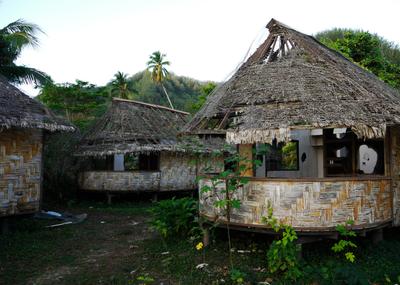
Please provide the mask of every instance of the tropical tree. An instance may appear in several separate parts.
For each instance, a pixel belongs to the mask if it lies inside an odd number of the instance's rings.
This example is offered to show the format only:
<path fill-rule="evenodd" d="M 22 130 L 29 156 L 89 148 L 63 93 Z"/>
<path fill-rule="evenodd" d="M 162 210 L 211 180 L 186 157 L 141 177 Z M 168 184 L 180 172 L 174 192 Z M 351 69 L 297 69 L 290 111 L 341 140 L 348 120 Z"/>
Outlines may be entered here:
<path fill-rule="evenodd" d="M 129 86 L 128 74 L 119 71 L 114 75 L 114 79 L 111 82 L 111 93 L 112 95 L 117 94 L 118 97 L 124 99 L 129 99 L 131 94 L 135 91 Z"/>
<path fill-rule="evenodd" d="M 161 54 L 160 51 L 155 51 L 150 55 L 150 59 L 147 63 L 147 67 L 148 69 L 151 73 L 153 81 L 161 86 L 166 96 L 171 108 L 174 109 L 166 89 L 163 83 L 164 81 L 167 77 L 169 73 L 165 66 L 170 65 L 169 61 L 165 60 L 166 54 Z"/>
<path fill-rule="evenodd" d="M 372 72 L 391 86 L 400 90 L 400 47 L 396 44 L 388 41 L 378 35 L 363 31 L 357 30 L 335 28 L 327 31 L 321 32 L 316 34 L 316 38 L 324 44 L 333 49 L 337 50 L 350 60 L 364 68 Z"/>
<path fill-rule="evenodd" d="M 84 81 L 76 80 L 76 83 L 67 83 L 61 84 L 47 83 L 42 87 L 37 99 L 43 103 L 58 115 L 62 115 L 72 122 L 82 130 L 86 129 L 95 119 L 103 114 L 106 110 L 109 99 L 108 93 L 106 87 L 99 87 Z"/>
<path fill-rule="evenodd" d="M 33 68 L 22 65 L 16 65 L 15 62 L 20 55 L 22 50 L 27 46 L 36 47 L 40 44 L 37 35 L 44 32 L 36 24 L 28 23 L 21 19 L 16 21 L 9 24 L 0 30 L 0 74 L 7 78 L 10 82 L 19 84 L 26 83 L 44 84 L 50 80 L 49 76 L 43 72 Z"/>

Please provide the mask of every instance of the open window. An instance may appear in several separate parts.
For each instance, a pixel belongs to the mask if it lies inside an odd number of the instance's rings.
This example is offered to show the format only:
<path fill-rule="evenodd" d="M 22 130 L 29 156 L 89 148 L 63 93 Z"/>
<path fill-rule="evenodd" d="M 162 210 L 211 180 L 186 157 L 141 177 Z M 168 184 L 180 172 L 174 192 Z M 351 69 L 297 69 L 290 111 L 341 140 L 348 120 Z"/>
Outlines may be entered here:
<path fill-rule="evenodd" d="M 325 164 L 325 172 L 326 176 L 339 176 L 360 174 L 379 175 L 384 175 L 384 140 L 359 140 L 351 130 L 344 128 L 339 128 L 337 129 L 328 129 L 324 130 L 324 142 Z"/>
<path fill-rule="evenodd" d="M 125 154 L 124 159 L 124 167 L 125 171 L 133 171 L 137 170 L 146 171 L 158 171 L 159 169 L 159 154 Z"/>
<path fill-rule="evenodd" d="M 264 150 L 265 152 L 265 166 L 266 172 L 271 171 L 295 171 L 299 170 L 299 141 L 281 142 L 278 143 L 275 139 L 271 144 L 265 144 Z"/>
<path fill-rule="evenodd" d="M 112 171 L 114 166 L 114 160 L 113 156 L 107 155 L 109 156 L 97 157 L 93 157 L 92 161 L 91 159 L 90 169 L 96 171 Z"/>
<path fill-rule="evenodd" d="M 157 153 L 152 153 L 150 154 L 139 154 L 138 159 L 139 170 L 148 171 L 158 171 L 159 169 L 159 154 Z"/>
<path fill-rule="evenodd" d="M 129 154 L 118 154 L 102 157 L 92 159 L 91 169 L 97 171 L 159 171 L 159 153 L 149 154 L 135 154 L 131 153 Z"/>

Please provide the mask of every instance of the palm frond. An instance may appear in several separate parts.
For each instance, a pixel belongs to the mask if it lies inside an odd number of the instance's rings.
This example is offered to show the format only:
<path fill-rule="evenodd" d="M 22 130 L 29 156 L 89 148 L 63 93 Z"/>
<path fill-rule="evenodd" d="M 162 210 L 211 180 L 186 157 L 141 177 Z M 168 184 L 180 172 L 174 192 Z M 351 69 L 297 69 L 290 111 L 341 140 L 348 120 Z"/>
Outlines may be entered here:
<path fill-rule="evenodd" d="M 38 25 L 24 21 L 22 18 L 16 21 L 9 24 L 5 27 L 0 30 L 0 35 L 4 37 L 8 41 L 9 41 L 13 48 L 17 50 L 21 50 L 24 46 L 29 45 L 36 48 L 39 44 L 39 40 L 37 36 L 40 33 L 45 34 Z"/>
<path fill-rule="evenodd" d="M 28 84 L 33 83 L 37 85 L 43 85 L 47 83 L 52 82 L 50 76 L 45 73 L 34 68 L 24 66 L 10 65 L 0 65 L 0 74 L 7 78 L 10 82 L 20 84 Z"/>

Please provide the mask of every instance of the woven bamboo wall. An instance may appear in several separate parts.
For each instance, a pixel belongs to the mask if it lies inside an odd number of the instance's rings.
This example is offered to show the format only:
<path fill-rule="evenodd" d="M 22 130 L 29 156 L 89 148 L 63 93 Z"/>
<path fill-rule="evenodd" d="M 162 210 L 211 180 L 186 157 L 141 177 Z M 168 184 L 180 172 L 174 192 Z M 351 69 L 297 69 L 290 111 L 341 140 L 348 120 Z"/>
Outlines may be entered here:
<path fill-rule="evenodd" d="M 31 213 L 38 211 L 39 207 L 41 186 L 41 169 L 42 147 L 42 131 L 34 129 L 26 129 L 22 130 L 13 129 L 0 131 L 0 216 L 6 216 L 18 214 Z"/>
<path fill-rule="evenodd" d="M 273 208 L 275 217 L 284 222 L 297 228 L 310 229 L 316 228 L 322 230 L 335 227 L 337 224 L 341 224 L 350 219 L 354 220 L 357 226 L 368 227 L 373 224 L 386 222 L 392 220 L 392 195 L 389 179 L 375 180 L 309 181 L 281 181 L 277 180 L 251 181 L 241 190 L 237 192 L 237 197 L 242 203 L 240 209 L 234 210 L 231 216 L 232 222 L 251 225 L 262 225 L 262 217 L 267 215 L 268 202 Z M 212 219 L 218 217 L 222 218 L 221 213 L 213 206 L 217 197 L 208 193 L 200 195 L 201 213 Z M 205 179 L 200 182 L 200 187 L 205 184 L 209 184 L 209 180 Z M 218 192 L 222 192 L 223 187 L 222 183 Z"/>
<path fill-rule="evenodd" d="M 160 190 L 163 191 L 188 190 L 196 189 L 196 165 L 193 161 L 193 157 L 187 155 L 168 153 L 161 153 L 160 162 L 161 179 L 160 184 Z"/>
<path fill-rule="evenodd" d="M 176 154 L 165 152 L 160 155 L 160 171 L 125 171 L 121 172 L 113 171 L 86 171 L 79 174 L 79 183 L 80 189 L 98 191 L 168 191 L 193 190 L 197 188 L 196 179 L 198 171 L 204 172 L 204 168 L 213 173 L 222 171 L 223 163 L 223 158 L 203 158 L 195 164 L 195 157 L 185 154 Z"/>
<path fill-rule="evenodd" d="M 160 172 L 144 171 L 118 172 L 116 171 L 88 171 L 80 173 L 79 182 L 80 189 L 92 191 L 122 191 L 120 192 L 129 191 L 158 191 L 160 180 Z"/>
<path fill-rule="evenodd" d="M 393 218 L 395 226 L 400 226 L 400 127 L 391 128 L 390 132 L 391 138 L 391 155 L 390 159 L 391 165 L 392 187 L 393 191 Z"/>

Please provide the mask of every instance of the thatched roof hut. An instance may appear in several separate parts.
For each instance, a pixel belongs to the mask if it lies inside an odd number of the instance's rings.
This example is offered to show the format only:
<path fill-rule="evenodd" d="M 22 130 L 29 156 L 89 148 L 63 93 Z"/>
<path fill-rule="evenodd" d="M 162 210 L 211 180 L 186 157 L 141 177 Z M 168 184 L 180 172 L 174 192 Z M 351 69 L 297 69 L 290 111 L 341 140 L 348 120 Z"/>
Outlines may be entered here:
<path fill-rule="evenodd" d="M 114 98 L 110 107 L 104 116 L 97 121 L 93 127 L 84 136 L 75 155 L 88 157 L 88 167 L 80 173 L 79 185 L 82 190 L 108 192 L 131 192 L 150 191 L 154 192 L 165 191 L 180 191 L 196 189 L 196 178 L 198 165 L 193 164 L 192 142 L 178 136 L 179 130 L 188 122 L 189 113 L 157 105 L 136 101 Z M 207 147 L 202 147 L 201 151 L 207 151 Z"/>
<path fill-rule="evenodd" d="M 270 142 L 273 137 L 283 141 L 287 139 L 289 129 L 336 128 L 351 128 L 359 138 L 384 138 L 386 127 L 400 123 L 400 94 L 370 72 L 354 64 L 337 52 L 323 45 L 311 36 L 303 34 L 273 19 L 266 25 L 270 32 L 268 38 L 247 60 L 229 80 L 221 85 L 208 99 L 205 105 L 195 116 L 184 131 L 194 133 L 207 133 L 219 131 L 226 132 L 228 143 L 245 143 Z"/>
<path fill-rule="evenodd" d="M 0 128 L 10 129 L 11 128 L 25 128 L 42 129 L 50 131 L 74 131 L 75 129 L 72 125 L 56 117 L 43 105 L 39 102 L 31 98 L 9 83 L 7 81 L 4 77 L 0 76 Z"/>
<path fill-rule="evenodd" d="M 72 125 L 56 117 L 44 106 L 39 102 L 29 97 L 15 87 L 8 83 L 4 77 L 0 76 L 0 217 L 20 214 L 33 213 L 39 211 L 42 185 L 42 166 L 43 140 L 45 131 L 73 131 L 76 129 Z"/>
<path fill-rule="evenodd" d="M 99 156 L 137 152 L 178 151 L 182 150 L 177 146 L 177 133 L 188 121 L 189 113 L 157 105 L 137 101 L 114 98 L 111 106 L 106 113 L 84 136 L 77 152 L 77 155 L 86 156 Z"/>
<path fill-rule="evenodd" d="M 205 136 L 225 136 L 227 143 L 236 145 L 240 156 L 245 157 L 247 162 L 241 176 L 247 176 L 249 182 L 231 196 L 241 200 L 241 207 L 232 211 L 230 223 L 240 228 L 266 228 L 262 221 L 262 216 L 267 216 L 269 205 L 273 208 L 274 216 L 299 231 L 324 232 L 334 231 L 336 226 L 350 219 L 354 221 L 354 227 L 365 230 L 390 225 L 400 225 L 400 94 L 370 72 L 353 63 L 337 52 L 325 46 L 312 37 L 301 33 L 273 19 L 266 25 L 270 32 L 268 37 L 229 80 L 219 86 L 208 98 L 204 106 L 184 128 L 184 133 Z M 221 211 L 214 205 L 225 192 L 224 185 L 206 193 L 199 193 L 201 215 L 211 221 L 228 222 Z M 199 188 L 205 186 L 212 187 L 214 182 L 207 177 L 200 180 Z M 256 156 L 262 165 L 253 165 L 254 155 L 260 148 L 265 150 Z"/>

